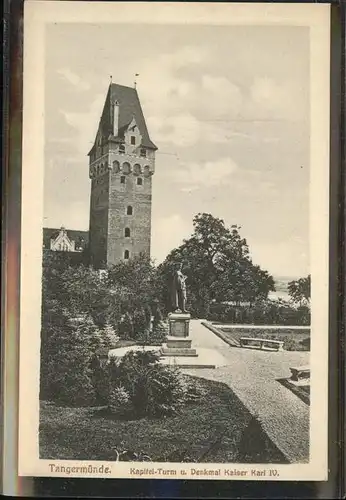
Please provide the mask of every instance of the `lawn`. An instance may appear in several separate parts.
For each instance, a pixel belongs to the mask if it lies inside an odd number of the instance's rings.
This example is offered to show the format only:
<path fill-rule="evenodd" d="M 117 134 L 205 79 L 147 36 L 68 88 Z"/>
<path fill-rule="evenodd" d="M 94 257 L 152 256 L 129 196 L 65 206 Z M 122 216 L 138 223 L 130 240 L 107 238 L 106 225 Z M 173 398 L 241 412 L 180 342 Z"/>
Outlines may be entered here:
<path fill-rule="evenodd" d="M 234 462 L 265 463 L 286 463 L 285 458 L 261 429 L 245 407 L 227 385 L 217 382 L 195 378 L 205 391 L 205 396 L 197 402 L 187 404 L 179 415 L 157 419 L 124 420 L 111 415 L 106 408 L 95 407 L 79 408 L 60 407 L 50 402 L 41 401 L 39 438 L 40 448 L 40 457 L 46 459 L 87 460 L 113 461 L 116 455 L 115 448 L 119 451 L 130 450 L 147 454 L 154 461 L 162 462 L 166 461 L 179 462 L 184 460 L 180 453 L 188 449 L 188 456 L 184 461 L 200 461 L 206 463 L 230 463 Z"/>
<path fill-rule="evenodd" d="M 247 337 L 268 339 L 277 340 L 281 340 L 285 341 L 283 346 L 285 350 L 298 351 L 306 351 L 310 350 L 310 331 L 305 328 L 299 329 L 282 328 L 278 329 L 274 329 L 258 326 L 258 328 L 237 327 L 225 326 L 221 323 L 212 322 L 213 331 L 226 341 L 239 343 L 241 337 Z"/>

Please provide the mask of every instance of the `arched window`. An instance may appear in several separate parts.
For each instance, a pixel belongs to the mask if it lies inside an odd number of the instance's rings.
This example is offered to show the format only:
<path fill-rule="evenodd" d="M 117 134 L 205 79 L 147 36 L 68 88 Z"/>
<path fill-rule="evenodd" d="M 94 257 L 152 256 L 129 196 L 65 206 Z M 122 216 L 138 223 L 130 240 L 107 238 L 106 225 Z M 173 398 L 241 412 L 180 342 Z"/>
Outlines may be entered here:
<path fill-rule="evenodd" d="M 135 164 L 133 168 L 133 171 L 135 175 L 139 175 L 141 172 L 141 166 L 139 164 Z"/>
<path fill-rule="evenodd" d="M 122 172 L 125 174 L 129 174 L 131 170 L 130 164 L 128 162 L 124 162 L 126 163 L 123 163 L 122 168 Z"/>
<path fill-rule="evenodd" d="M 140 177 L 138 177 L 137 180 L 137 185 L 143 185 L 143 179 Z"/>
<path fill-rule="evenodd" d="M 116 173 L 120 171 L 120 167 L 119 162 L 115 160 L 114 162 L 113 160 L 113 171 Z"/>
<path fill-rule="evenodd" d="M 125 228 L 125 237 L 130 237 L 130 228 Z"/>
<path fill-rule="evenodd" d="M 125 250 L 124 253 L 124 259 L 127 260 L 129 259 L 129 250 Z"/>
<path fill-rule="evenodd" d="M 131 215 L 133 214 L 133 210 L 132 206 L 127 206 L 127 215 Z"/>

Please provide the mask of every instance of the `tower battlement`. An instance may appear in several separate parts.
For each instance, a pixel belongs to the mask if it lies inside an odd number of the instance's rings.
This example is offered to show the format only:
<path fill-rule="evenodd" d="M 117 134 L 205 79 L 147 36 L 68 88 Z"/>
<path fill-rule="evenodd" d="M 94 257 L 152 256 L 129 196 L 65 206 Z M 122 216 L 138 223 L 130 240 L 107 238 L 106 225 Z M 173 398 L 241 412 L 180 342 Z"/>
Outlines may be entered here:
<path fill-rule="evenodd" d="M 141 253 L 150 255 L 152 188 L 152 176 L 155 171 L 155 154 L 157 147 L 150 139 L 136 89 L 115 84 L 111 84 L 108 91 L 94 144 L 89 153 L 89 177 L 91 181 L 90 210 L 90 253 L 92 265 L 99 268 L 118 263 Z"/>

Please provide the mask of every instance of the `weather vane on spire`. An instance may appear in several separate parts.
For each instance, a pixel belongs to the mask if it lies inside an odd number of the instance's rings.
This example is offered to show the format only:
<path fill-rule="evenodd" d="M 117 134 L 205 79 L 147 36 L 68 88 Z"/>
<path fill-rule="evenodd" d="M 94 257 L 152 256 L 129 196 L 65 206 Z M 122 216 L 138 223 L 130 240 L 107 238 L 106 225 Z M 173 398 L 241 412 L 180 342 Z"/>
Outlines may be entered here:
<path fill-rule="evenodd" d="M 134 87 L 136 90 L 137 84 L 136 77 L 140 76 L 139 75 L 137 72 L 135 75 Z"/>

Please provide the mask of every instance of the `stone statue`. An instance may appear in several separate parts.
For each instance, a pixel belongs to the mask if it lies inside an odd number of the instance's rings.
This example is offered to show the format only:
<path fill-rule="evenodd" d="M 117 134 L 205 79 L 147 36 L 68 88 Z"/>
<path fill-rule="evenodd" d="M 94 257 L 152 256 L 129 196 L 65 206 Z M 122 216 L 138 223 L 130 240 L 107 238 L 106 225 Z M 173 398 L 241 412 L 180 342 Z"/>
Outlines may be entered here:
<path fill-rule="evenodd" d="M 176 270 L 174 274 L 172 285 L 172 300 L 173 312 L 180 311 L 186 314 L 186 283 L 185 285 L 186 277 L 182 272 L 182 263 Z"/>

